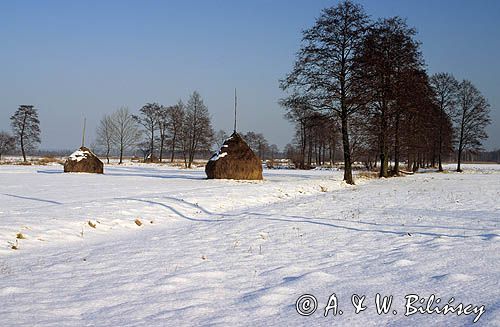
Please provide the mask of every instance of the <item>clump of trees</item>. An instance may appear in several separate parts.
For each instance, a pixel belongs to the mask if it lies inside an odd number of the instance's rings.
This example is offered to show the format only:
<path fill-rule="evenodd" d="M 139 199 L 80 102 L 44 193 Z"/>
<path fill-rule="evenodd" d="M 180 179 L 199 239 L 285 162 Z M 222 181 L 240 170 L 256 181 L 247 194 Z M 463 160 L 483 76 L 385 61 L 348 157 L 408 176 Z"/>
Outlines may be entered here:
<path fill-rule="evenodd" d="M 255 154 L 262 160 L 267 161 L 265 160 L 270 160 L 272 165 L 272 161 L 279 155 L 279 147 L 275 144 L 270 144 L 266 138 L 262 133 L 258 133 L 253 131 L 249 131 L 241 135 L 242 137 Z"/>
<path fill-rule="evenodd" d="M 191 167 L 197 153 L 209 151 L 214 140 L 214 133 L 211 123 L 211 119 L 208 109 L 199 93 L 195 91 L 190 96 L 185 105 L 181 100 L 176 105 L 166 106 L 156 103 L 148 103 L 141 107 L 138 115 L 133 115 L 124 107 L 119 109 L 110 115 L 105 115 L 101 120 L 96 132 L 96 143 L 106 156 L 108 163 L 111 153 L 118 152 L 122 164 L 124 152 L 134 148 L 140 149 L 145 160 L 163 162 L 165 153 L 170 152 L 170 161 L 174 162 L 176 154 L 180 153 L 187 169 Z"/>
<path fill-rule="evenodd" d="M 400 162 L 406 162 L 407 168 L 416 171 L 419 167 L 437 165 L 441 171 L 443 156 L 448 155 L 456 144 L 457 150 L 458 172 L 463 152 L 470 149 L 480 150 L 482 140 L 486 139 L 485 127 L 490 123 L 488 102 L 470 81 L 457 82 L 451 74 L 441 73 L 428 77 L 415 29 L 408 26 L 405 20 L 399 17 L 393 17 L 371 21 L 361 5 L 348 1 L 343 1 L 336 6 L 324 10 L 313 26 L 303 32 L 302 43 L 292 70 L 279 84 L 287 94 L 280 102 L 286 111 L 285 117 L 296 124 L 295 142 L 286 147 L 286 152 L 294 158 L 299 169 L 334 161 L 337 143 L 341 144 L 344 167 L 344 181 L 353 185 L 352 164 L 356 161 L 363 161 L 368 169 L 378 167 L 380 177 L 400 174 Z"/>

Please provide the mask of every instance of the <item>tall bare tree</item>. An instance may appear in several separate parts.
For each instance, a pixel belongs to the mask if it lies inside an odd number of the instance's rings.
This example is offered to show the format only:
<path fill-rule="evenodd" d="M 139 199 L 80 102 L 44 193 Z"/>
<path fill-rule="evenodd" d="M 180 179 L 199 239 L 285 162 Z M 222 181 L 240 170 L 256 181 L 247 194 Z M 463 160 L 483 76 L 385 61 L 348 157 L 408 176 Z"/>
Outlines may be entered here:
<path fill-rule="evenodd" d="M 113 143 L 118 150 L 119 154 L 119 164 L 123 164 L 123 156 L 125 151 L 131 147 L 135 146 L 139 141 L 141 136 L 141 132 L 137 125 L 137 120 L 133 118 L 129 111 L 127 107 L 121 107 L 116 111 L 112 114 L 111 118 L 113 123 Z"/>
<path fill-rule="evenodd" d="M 166 142 L 167 135 L 168 131 L 169 120 L 168 107 L 161 105 L 160 105 L 157 111 L 157 123 L 159 135 L 159 162 L 162 162 L 163 158 L 163 153 Z"/>
<path fill-rule="evenodd" d="M 1 159 L 3 154 L 8 153 L 14 149 L 15 147 L 15 138 L 6 132 L 1 131 L 3 132 L 0 132 L 0 161 Z"/>
<path fill-rule="evenodd" d="M 185 111 L 184 108 L 184 104 L 180 99 L 177 104 L 167 108 L 168 122 L 167 126 L 170 139 L 170 143 L 171 155 L 170 161 L 173 162 L 175 158 L 175 153 L 177 149 L 179 141 L 179 137 L 181 133 L 184 120 Z"/>
<path fill-rule="evenodd" d="M 432 76 L 431 75 L 430 82 L 435 95 L 435 98 L 440 110 L 440 115 L 438 133 L 438 170 L 443 171 L 442 165 L 443 145 L 443 138 L 444 126 L 446 123 L 447 119 L 456 115 L 457 94 L 459 83 L 452 74 L 446 73 L 439 73 Z"/>
<path fill-rule="evenodd" d="M 461 163 L 462 155 L 464 150 L 477 150 L 481 148 L 481 142 L 488 137 L 484 128 L 492 122 L 489 115 L 490 106 L 487 100 L 475 86 L 469 80 L 464 80 L 459 84 L 458 91 L 458 114 L 455 119 L 458 137 L 458 145 L 457 172 L 462 172 Z"/>
<path fill-rule="evenodd" d="M 38 112 L 33 105 L 20 105 L 12 117 L 10 117 L 13 134 L 19 144 L 22 154 L 24 162 L 26 162 L 26 152 L 35 148 L 41 141 L 40 136 L 41 132 L 40 127 L 40 122 L 38 116 Z"/>
<path fill-rule="evenodd" d="M 113 137 L 115 133 L 115 128 L 112 116 L 108 115 L 104 115 L 99 124 L 96 131 L 97 137 L 96 141 L 98 146 L 104 150 L 106 157 L 108 165 L 110 161 L 110 154 L 113 147 Z"/>
<path fill-rule="evenodd" d="M 191 167 L 195 157 L 196 152 L 203 150 L 209 150 L 213 140 L 214 134 L 211 124 L 210 116 L 207 107 L 204 103 L 202 98 L 198 92 L 194 91 L 190 97 L 186 105 L 185 117 L 183 126 L 184 132 L 183 131 L 184 153 L 185 163 L 187 168 Z"/>
<path fill-rule="evenodd" d="M 303 32 L 302 45 L 292 71 L 281 83 L 282 89 L 296 92 L 304 96 L 315 110 L 335 113 L 340 121 L 342 136 L 344 163 L 344 181 L 353 185 L 351 152 L 349 138 L 349 127 L 351 115 L 363 105 L 363 89 L 359 75 L 359 69 L 356 58 L 358 50 L 362 44 L 363 38 L 367 29 L 368 19 L 363 7 L 348 0 L 340 2 L 337 6 L 325 9 L 313 27 Z"/>
<path fill-rule="evenodd" d="M 144 127 L 145 133 L 148 137 L 150 145 L 150 155 L 152 159 L 154 154 L 154 149 L 155 133 L 158 129 L 158 117 L 161 106 L 157 103 L 147 103 L 139 110 L 140 114 L 139 116 L 133 115 L 133 117 L 138 123 Z"/>

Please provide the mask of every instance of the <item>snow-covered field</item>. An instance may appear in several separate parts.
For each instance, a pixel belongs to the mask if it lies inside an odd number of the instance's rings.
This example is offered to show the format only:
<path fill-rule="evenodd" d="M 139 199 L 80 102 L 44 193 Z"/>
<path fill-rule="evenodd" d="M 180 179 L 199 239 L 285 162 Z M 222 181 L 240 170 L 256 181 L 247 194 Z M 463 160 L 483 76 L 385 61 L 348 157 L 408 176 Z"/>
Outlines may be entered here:
<path fill-rule="evenodd" d="M 61 166 L 0 166 L 0 326 L 177 326 L 213 325 L 248 326 L 340 325 L 345 326 L 469 326 L 478 314 L 405 314 L 405 295 L 416 294 L 427 299 L 433 294 L 441 299 L 438 307 L 447 303 L 483 306 L 485 311 L 475 325 L 500 326 L 500 165 L 464 165 L 465 173 L 428 173 L 382 180 L 370 179 L 359 180 L 356 186 L 344 185 L 341 171 L 317 171 L 265 170 L 263 182 L 206 180 L 203 170 L 189 170 L 139 164 L 124 166 L 106 166 L 104 175 L 63 174 Z M 296 310 L 296 300 L 305 293 L 316 296 L 318 308 L 311 316 L 300 316 Z M 390 313 L 378 315 L 375 306 L 375 295 L 394 296 Z M 323 316 L 328 299 L 334 292 L 342 314 Z M 355 314 L 351 299 L 352 294 L 366 295 L 365 311 Z"/>

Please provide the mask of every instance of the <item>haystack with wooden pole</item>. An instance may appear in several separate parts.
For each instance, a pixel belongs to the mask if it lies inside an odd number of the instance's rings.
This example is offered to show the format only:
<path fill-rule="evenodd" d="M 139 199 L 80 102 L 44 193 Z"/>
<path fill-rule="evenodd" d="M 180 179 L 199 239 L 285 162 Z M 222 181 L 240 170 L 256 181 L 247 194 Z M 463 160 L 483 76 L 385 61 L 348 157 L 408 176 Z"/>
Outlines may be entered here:
<path fill-rule="evenodd" d="M 66 161 L 64 165 L 64 172 L 75 172 L 94 173 L 103 174 L 103 169 L 104 165 L 102 161 L 89 149 L 82 146 L 76 151 L 71 154 Z"/>
<path fill-rule="evenodd" d="M 261 161 L 238 133 L 234 132 L 223 144 L 221 148 L 212 156 L 205 167 L 205 171 L 209 179 L 225 179 L 248 180 L 262 180 L 262 165 Z"/>
<path fill-rule="evenodd" d="M 94 173 L 103 174 L 103 170 L 104 164 L 91 150 L 84 146 L 85 140 L 85 129 L 86 121 L 84 120 L 83 130 L 82 137 L 82 146 L 78 150 L 74 152 L 69 156 L 64 164 L 64 172 L 73 172 Z"/>
<path fill-rule="evenodd" d="M 205 168 L 208 179 L 224 179 L 247 180 L 262 180 L 262 165 L 261 161 L 244 140 L 236 131 L 237 115 L 237 97 L 235 88 L 234 99 L 234 130 L 232 135 L 225 141 L 221 147 L 209 160 Z"/>

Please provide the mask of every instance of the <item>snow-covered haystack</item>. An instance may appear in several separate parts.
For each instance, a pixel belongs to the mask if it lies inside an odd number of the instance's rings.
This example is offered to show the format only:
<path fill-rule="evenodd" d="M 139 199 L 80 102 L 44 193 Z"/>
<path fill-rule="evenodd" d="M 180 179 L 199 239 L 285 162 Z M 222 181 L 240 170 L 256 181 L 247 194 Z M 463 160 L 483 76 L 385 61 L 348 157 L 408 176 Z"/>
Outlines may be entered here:
<path fill-rule="evenodd" d="M 96 173 L 103 174 L 103 163 L 91 150 L 87 148 L 82 146 L 81 148 L 70 155 L 66 161 L 64 165 L 64 172 L 75 172 Z"/>
<path fill-rule="evenodd" d="M 215 153 L 210 159 L 205 167 L 205 171 L 209 179 L 226 179 L 249 180 L 262 180 L 262 166 L 261 161 L 254 153 L 238 133 L 234 132 L 223 144 L 220 150 Z"/>
<path fill-rule="evenodd" d="M 144 160 L 144 163 L 154 163 L 159 162 L 159 159 L 154 155 L 149 154 Z"/>

